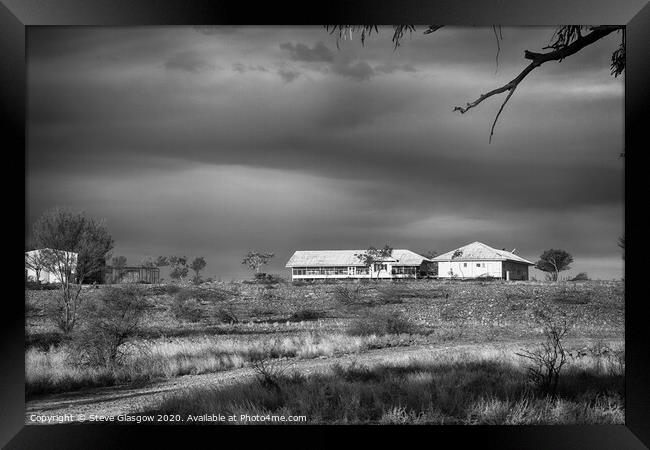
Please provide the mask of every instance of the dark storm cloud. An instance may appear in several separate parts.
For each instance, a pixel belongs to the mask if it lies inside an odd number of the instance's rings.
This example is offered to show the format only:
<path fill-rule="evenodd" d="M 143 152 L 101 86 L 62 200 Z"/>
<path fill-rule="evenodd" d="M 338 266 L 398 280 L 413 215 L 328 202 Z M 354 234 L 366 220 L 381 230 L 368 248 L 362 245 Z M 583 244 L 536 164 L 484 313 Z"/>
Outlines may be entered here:
<path fill-rule="evenodd" d="M 375 66 L 374 70 L 378 72 L 390 74 L 396 72 L 396 71 L 415 72 L 416 68 L 411 64 L 407 63 L 404 64 L 386 63 Z"/>
<path fill-rule="evenodd" d="M 278 73 L 282 78 L 284 81 L 288 83 L 293 81 L 298 77 L 300 76 L 300 72 L 295 70 L 289 69 L 280 69 L 279 68 Z"/>
<path fill-rule="evenodd" d="M 180 70 L 197 73 L 204 70 L 214 69 L 215 66 L 204 59 L 196 52 L 192 51 L 183 51 L 175 54 L 166 61 L 164 65 L 167 69 Z"/>
<path fill-rule="evenodd" d="M 239 62 L 232 65 L 232 69 L 236 72 L 242 74 L 247 73 L 245 72 L 253 71 L 268 72 L 267 68 L 261 65 L 247 65 Z"/>
<path fill-rule="evenodd" d="M 477 239 L 498 247 L 518 247 L 526 258 L 535 258 L 547 247 L 568 248 L 581 263 L 575 269 L 608 278 L 620 275 L 622 266 L 616 240 L 622 232 L 622 187 L 623 97 L 622 80 L 609 76 L 609 58 L 616 45 L 616 35 L 558 64 L 540 66 L 523 82 L 502 113 L 492 144 L 488 144 L 489 127 L 503 98 L 494 97 L 463 116 L 451 109 L 513 78 L 524 66 L 523 49 L 541 50 L 553 30 L 504 28 L 498 70 L 495 59 L 496 46 L 491 28 L 444 28 L 429 36 L 415 35 L 394 52 L 388 29 L 361 45 L 357 40 L 341 42 L 341 51 L 321 28 L 248 27 L 204 30 L 175 28 L 39 30 L 30 35 L 28 83 L 28 196 L 30 221 L 52 204 L 67 204 L 107 218 L 120 253 L 139 260 L 143 254 L 206 254 L 211 275 L 240 276 L 239 258 L 249 247 L 276 251 L 278 258 L 271 270 L 278 272 L 294 248 L 362 247 L 386 242 L 411 249 L 445 251 Z M 205 70 L 203 65 L 227 67 L 233 70 Z"/>
<path fill-rule="evenodd" d="M 310 63 L 329 63 L 326 66 L 332 73 L 358 81 L 367 81 L 374 73 L 373 68 L 365 61 L 354 60 L 350 58 L 336 54 L 321 42 L 319 42 L 312 48 L 304 44 L 287 42 L 280 44 L 280 48 L 288 52 L 292 60 Z"/>
<path fill-rule="evenodd" d="M 316 67 L 322 67 L 334 74 L 340 75 L 356 81 L 368 81 L 370 78 L 378 73 L 385 73 L 389 74 L 398 71 L 415 72 L 415 67 L 409 63 L 398 64 L 393 62 L 387 62 L 379 64 L 373 68 L 367 61 L 353 57 L 348 53 L 336 53 L 328 48 L 325 44 L 319 42 L 312 48 L 305 44 L 288 42 L 280 44 L 280 48 L 288 52 L 292 60 L 308 63 L 328 63 L 323 66 Z"/>
<path fill-rule="evenodd" d="M 352 61 L 344 59 L 339 59 L 330 66 L 333 73 L 359 81 L 368 81 L 375 73 L 372 67 L 365 61 Z"/>
<path fill-rule="evenodd" d="M 288 42 L 280 44 L 280 48 L 287 51 L 290 55 L 291 59 L 306 62 L 330 62 L 334 60 L 334 52 L 325 46 L 323 42 L 316 43 L 313 48 L 301 43 L 293 44 L 295 43 Z"/>

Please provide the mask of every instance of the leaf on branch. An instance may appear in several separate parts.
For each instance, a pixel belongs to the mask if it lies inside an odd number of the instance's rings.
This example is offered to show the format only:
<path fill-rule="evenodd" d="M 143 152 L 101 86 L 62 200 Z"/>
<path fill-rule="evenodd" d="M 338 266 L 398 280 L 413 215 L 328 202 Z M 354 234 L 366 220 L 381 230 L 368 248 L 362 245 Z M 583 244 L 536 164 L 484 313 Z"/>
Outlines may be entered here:
<path fill-rule="evenodd" d="M 337 49 L 341 49 L 339 45 L 340 40 L 352 39 L 353 34 L 359 33 L 362 45 L 365 45 L 366 40 L 372 33 L 379 34 L 378 25 L 324 25 L 325 29 L 329 32 L 330 35 L 336 35 L 336 41 Z M 393 25 L 393 32 L 392 41 L 396 50 L 399 46 L 407 32 L 410 36 L 416 29 L 416 25 Z M 424 34 L 430 34 L 443 26 L 441 25 L 430 25 L 424 32 Z"/>
<path fill-rule="evenodd" d="M 443 27 L 443 25 L 429 25 L 429 27 L 422 33 L 425 34 L 430 34 L 434 32 Z"/>

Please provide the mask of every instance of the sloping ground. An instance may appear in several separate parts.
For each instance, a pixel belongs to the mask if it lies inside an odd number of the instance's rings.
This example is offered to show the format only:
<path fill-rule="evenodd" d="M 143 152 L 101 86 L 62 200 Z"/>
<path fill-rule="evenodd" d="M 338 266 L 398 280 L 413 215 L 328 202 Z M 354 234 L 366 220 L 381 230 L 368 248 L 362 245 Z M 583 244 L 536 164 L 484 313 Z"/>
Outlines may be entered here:
<path fill-rule="evenodd" d="M 352 283 L 342 284 L 354 290 L 358 287 L 360 300 L 356 305 L 343 305 L 337 301 L 336 291 L 343 285 L 321 283 L 294 285 L 290 283 L 261 284 L 213 282 L 185 288 L 195 293 L 203 317 L 196 322 L 176 319 L 170 312 L 177 286 L 154 285 L 147 288 L 154 308 L 148 313 L 144 332 L 172 335 L 194 334 L 263 333 L 312 329 L 317 322 L 294 320 L 291 315 L 306 309 L 317 311 L 324 319 L 315 327 L 329 331 L 341 331 L 350 319 L 361 316 L 371 310 L 397 310 L 422 326 L 441 331 L 465 330 L 482 339 L 496 336 L 518 338 L 536 334 L 538 327 L 531 314 L 535 309 L 554 310 L 576 316 L 576 330 L 586 335 L 622 336 L 624 323 L 624 286 L 622 282 L 591 281 L 578 283 L 445 281 L 431 280 L 411 280 L 398 283 L 386 282 Z M 26 332 L 31 342 L 42 336 L 56 332 L 43 313 L 44 306 L 57 291 L 26 291 Z M 238 324 L 224 324 L 218 313 L 225 308 L 239 320 Z M 392 298 L 392 304 L 371 306 L 372 302 L 382 296 Z M 89 296 L 97 295 L 101 290 L 89 290 Z"/>
<path fill-rule="evenodd" d="M 249 380 L 254 376 L 254 371 L 249 367 L 223 372 L 201 375 L 189 375 L 149 385 L 145 387 L 117 387 L 90 389 L 69 393 L 45 396 L 26 402 L 25 424 L 44 424 L 45 416 L 54 418 L 52 423 L 58 423 L 56 417 L 68 416 L 63 420 L 76 422 L 89 419 L 91 415 L 102 416 L 116 416 L 153 410 L 169 395 L 181 393 L 187 389 L 206 387 L 224 387 Z M 445 353 L 479 352 L 487 354 L 512 353 L 530 345 L 536 345 L 536 341 L 515 341 L 495 344 L 476 344 L 398 347 L 371 350 L 360 354 L 352 354 L 312 360 L 282 360 L 291 369 L 307 375 L 316 371 L 326 370 L 334 364 L 348 365 L 353 362 L 370 366 L 382 363 L 394 363 Z M 582 339 L 572 339 L 567 343 L 568 347 L 578 348 L 588 345 L 589 341 Z M 612 339 L 604 342 L 609 345 L 622 345 L 622 339 Z"/>

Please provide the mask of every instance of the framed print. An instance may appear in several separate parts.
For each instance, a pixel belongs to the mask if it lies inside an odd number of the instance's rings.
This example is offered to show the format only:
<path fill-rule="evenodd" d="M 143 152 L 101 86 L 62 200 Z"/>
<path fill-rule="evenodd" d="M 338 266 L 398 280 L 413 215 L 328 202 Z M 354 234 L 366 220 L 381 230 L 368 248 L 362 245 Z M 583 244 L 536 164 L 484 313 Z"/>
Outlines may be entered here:
<path fill-rule="evenodd" d="M 340 442 L 334 432 L 423 439 L 447 446 L 502 448 L 648 448 L 648 342 L 640 274 L 643 243 L 629 204 L 641 203 L 645 116 L 648 105 L 647 29 L 650 7 L 642 0 L 619 3 L 449 2 L 341 2 L 306 9 L 295 4 L 236 5 L 232 2 L 4 1 L 0 8 L 3 63 L 1 88 L 7 155 L 22 159 L 25 171 L 25 302 L 12 301 L 3 320 L 2 442 L 9 448 L 134 447 L 136 437 L 184 444 L 187 437 L 277 440 Z"/>

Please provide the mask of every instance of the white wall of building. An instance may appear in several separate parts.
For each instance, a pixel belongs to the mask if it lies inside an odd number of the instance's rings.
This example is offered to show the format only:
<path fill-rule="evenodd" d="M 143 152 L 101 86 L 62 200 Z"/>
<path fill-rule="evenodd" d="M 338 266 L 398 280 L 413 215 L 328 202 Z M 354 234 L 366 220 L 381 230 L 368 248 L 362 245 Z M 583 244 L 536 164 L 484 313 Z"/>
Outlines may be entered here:
<path fill-rule="evenodd" d="M 502 261 L 440 261 L 438 264 L 438 277 L 443 278 L 453 278 L 451 277 L 464 278 L 493 277 L 502 278 Z"/>
<path fill-rule="evenodd" d="M 50 272 L 44 269 L 44 268 L 40 270 L 37 278 L 36 270 L 30 267 L 26 263 L 25 267 L 27 279 L 30 279 L 34 281 L 39 281 L 42 283 L 61 283 L 61 275 L 57 272 Z M 72 274 L 74 274 L 76 270 L 76 265 L 77 253 L 69 252 L 62 252 L 65 254 L 73 261 L 72 268 Z M 43 250 L 33 250 L 26 253 L 26 262 L 28 257 L 39 256 Z"/>

